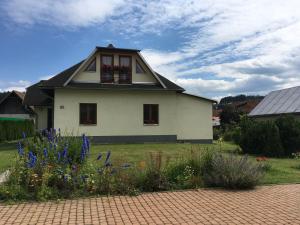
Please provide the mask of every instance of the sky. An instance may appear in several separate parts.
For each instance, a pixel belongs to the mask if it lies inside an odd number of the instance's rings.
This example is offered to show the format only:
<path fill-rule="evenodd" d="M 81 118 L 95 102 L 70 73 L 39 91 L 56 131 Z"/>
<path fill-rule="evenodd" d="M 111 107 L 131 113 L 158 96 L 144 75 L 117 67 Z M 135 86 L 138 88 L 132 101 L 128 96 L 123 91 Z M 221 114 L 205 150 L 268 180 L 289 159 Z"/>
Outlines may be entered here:
<path fill-rule="evenodd" d="M 117 47 L 139 49 L 154 70 L 162 74 L 186 89 L 190 93 L 217 99 L 224 96 L 241 94 L 258 95 L 263 95 L 273 90 L 300 85 L 300 0 L 294 0 L 147 0 L 14 0 L 0 0 L 0 92 L 14 89 L 23 91 L 27 87 L 42 79 L 47 79 L 87 57 L 96 46 L 106 46 L 110 43 Z"/>

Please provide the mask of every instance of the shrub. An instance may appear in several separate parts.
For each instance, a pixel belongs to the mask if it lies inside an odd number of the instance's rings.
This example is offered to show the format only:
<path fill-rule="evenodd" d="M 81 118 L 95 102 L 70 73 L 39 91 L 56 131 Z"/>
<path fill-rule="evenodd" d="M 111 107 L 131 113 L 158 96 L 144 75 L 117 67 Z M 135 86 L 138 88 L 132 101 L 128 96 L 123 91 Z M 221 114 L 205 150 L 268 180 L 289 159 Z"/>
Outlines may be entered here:
<path fill-rule="evenodd" d="M 0 142 L 14 140 L 21 139 L 22 137 L 22 133 L 24 132 L 29 136 L 33 136 L 34 134 L 34 125 L 33 120 L 19 120 L 13 121 L 15 120 L 0 120 Z"/>
<path fill-rule="evenodd" d="M 240 140 L 241 131 L 239 126 L 231 126 L 226 128 L 224 134 L 223 132 L 223 137 L 224 141 L 228 141 L 233 142 L 237 144 L 239 144 Z"/>
<path fill-rule="evenodd" d="M 233 154 L 224 154 L 218 153 L 213 156 L 211 164 L 211 170 L 207 171 L 204 175 L 204 183 L 208 186 L 229 188 L 230 189 L 249 189 L 255 187 L 260 180 L 263 174 L 263 169 L 262 165 L 250 161 L 247 156 L 240 157 Z"/>
<path fill-rule="evenodd" d="M 173 163 L 170 164 L 167 168 L 167 176 L 171 186 L 173 189 L 195 188 L 203 185 L 202 177 L 205 172 L 210 170 L 211 165 L 211 161 L 214 151 L 215 150 L 209 149 L 203 149 L 197 148 L 199 149 L 191 149 L 191 151 L 183 156 Z"/>
<path fill-rule="evenodd" d="M 158 153 L 150 153 L 146 168 L 143 174 L 141 174 L 140 183 L 140 189 L 143 191 L 152 191 L 167 190 L 169 186 L 167 179 L 165 174 L 164 167 L 168 162 L 168 160 L 164 161 L 161 152 L 156 152 Z"/>
<path fill-rule="evenodd" d="M 287 156 L 298 151 L 300 151 L 300 122 L 293 117 L 291 116 L 283 116 L 276 120 L 275 122 L 279 130 L 280 135 L 282 143 L 282 145 Z"/>
<path fill-rule="evenodd" d="M 218 140 L 221 136 L 222 132 L 220 128 L 218 127 L 213 127 L 213 140 Z"/>
<path fill-rule="evenodd" d="M 240 124 L 241 128 L 240 133 L 239 143 L 244 153 L 253 154 L 258 154 L 268 156 L 274 156 L 276 157 L 284 155 L 284 151 L 282 146 L 281 141 L 279 130 L 274 121 L 264 121 L 258 122 L 244 117 Z"/>

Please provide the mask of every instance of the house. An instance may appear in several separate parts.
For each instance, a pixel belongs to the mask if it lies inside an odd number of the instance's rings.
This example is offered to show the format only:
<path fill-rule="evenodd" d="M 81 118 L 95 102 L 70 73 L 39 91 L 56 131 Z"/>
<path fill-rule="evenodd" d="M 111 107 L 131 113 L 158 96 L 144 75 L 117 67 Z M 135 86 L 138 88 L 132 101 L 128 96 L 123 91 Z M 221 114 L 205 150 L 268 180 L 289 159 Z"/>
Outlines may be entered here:
<path fill-rule="evenodd" d="M 11 118 L 24 119 L 33 119 L 34 117 L 34 113 L 32 108 L 27 106 L 23 105 L 23 101 L 25 93 L 20 92 L 15 90 L 10 92 L 0 93 L 0 118 L 8 118 L 13 119 Z"/>
<path fill-rule="evenodd" d="M 296 118 L 300 119 L 300 86 L 296 87 L 294 87 L 280 90 L 274 91 L 268 94 L 250 113 L 249 116 L 254 118 L 261 119 L 275 119 L 282 115 L 291 115 Z"/>
<path fill-rule="evenodd" d="M 34 106 L 37 116 L 37 129 L 56 127 L 61 129 L 64 134 L 86 134 L 93 137 L 93 141 L 105 143 L 128 142 L 169 142 L 182 141 L 212 143 L 212 105 L 215 100 L 185 93 L 184 89 L 153 70 L 141 55 L 140 50 L 119 48 L 110 45 L 106 47 L 96 47 L 92 53 L 84 60 L 72 66 L 48 80 L 42 81 L 28 88 L 24 101 L 26 105 Z"/>

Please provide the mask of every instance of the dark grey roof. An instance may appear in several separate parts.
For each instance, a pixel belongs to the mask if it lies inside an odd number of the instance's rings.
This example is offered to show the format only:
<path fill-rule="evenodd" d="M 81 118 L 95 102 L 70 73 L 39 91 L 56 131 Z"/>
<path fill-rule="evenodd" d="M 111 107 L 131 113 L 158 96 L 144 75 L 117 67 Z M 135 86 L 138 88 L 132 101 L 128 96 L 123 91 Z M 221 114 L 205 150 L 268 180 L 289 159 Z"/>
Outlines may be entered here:
<path fill-rule="evenodd" d="M 64 84 L 71 76 L 79 67 L 83 62 L 85 60 L 82 60 L 82 61 L 76 64 L 65 70 L 53 77 L 48 80 L 44 81 L 43 82 L 39 84 L 41 87 L 63 87 Z"/>
<path fill-rule="evenodd" d="M 39 84 L 40 87 L 43 88 L 64 87 L 65 82 L 69 79 L 72 75 L 80 66 L 83 62 L 84 61 L 82 61 L 67 69 L 55 76 Z M 101 85 L 101 84 L 82 83 L 78 84 L 72 83 L 68 83 L 70 84 L 66 85 L 74 88 L 77 87 L 84 88 L 82 87 L 89 88 L 103 88 L 103 87 L 107 88 L 109 87 L 115 89 L 124 89 L 124 87 L 128 87 L 128 89 L 133 89 L 138 87 L 142 90 L 144 86 L 147 89 L 149 89 L 149 85 L 139 84 L 135 84 L 134 88 L 130 85 L 109 85 L 105 84 Z M 184 91 L 184 89 L 169 80 L 161 75 L 157 73 L 156 74 L 164 85 L 165 85 L 168 90 Z M 154 88 L 156 89 L 165 89 L 160 85 L 156 85 L 158 86 Z M 117 87 L 117 86 L 121 86 L 122 87 Z"/>
<path fill-rule="evenodd" d="M 46 93 L 42 91 L 42 90 L 39 86 L 45 81 L 41 81 L 37 83 L 27 88 L 27 89 L 23 102 L 24 105 L 31 106 L 51 106 L 53 101 L 52 100 Z"/>
<path fill-rule="evenodd" d="M 296 87 L 294 87 L 271 92 L 250 112 L 249 116 L 257 116 L 278 115 L 283 114 L 300 113 L 300 86 Z"/>
<path fill-rule="evenodd" d="M 172 82 L 163 76 L 156 72 L 155 72 L 156 74 L 164 85 L 165 85 L 167 89 L 180 91 L 184 91 L 184 89 L 176 84 Z"/>
<path fill-rule="evenodd" d="M 208 98 L 196 95 L 188 93 L 179 93 L 181 94 L 193 97 L 198 98 L 203 100 L 208 101 L 215 103 L 217 103 L 217 101 L 213 99 Z"/>
<path fill-rule="evenodd" d="M 114 46 L 110 47 L 111 46 L 105 47 L 97 46 L 96 48 L 102 52 L 122 52 L 126 53 L 124 52 L 131 53 L 139 52 L 142 50 L 134 49 L 120 48 L 112 47 Z"/>
<path fill-rule="evenodd" d="M 0 93 L 0 103 L 4 101 L 10 94 L 10 92 L 2 92 L 4 93 Z"/>

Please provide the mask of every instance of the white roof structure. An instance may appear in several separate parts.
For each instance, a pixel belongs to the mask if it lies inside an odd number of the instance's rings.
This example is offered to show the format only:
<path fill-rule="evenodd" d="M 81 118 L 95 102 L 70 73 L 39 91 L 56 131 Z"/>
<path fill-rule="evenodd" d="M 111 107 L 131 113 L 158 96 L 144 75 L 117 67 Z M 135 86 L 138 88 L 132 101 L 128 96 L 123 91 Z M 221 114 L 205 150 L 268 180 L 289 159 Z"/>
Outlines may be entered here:
<path fill-rule="evenodd" d="M 298 87 L 294 87 L 280 90 L 271 92 L 250 112 L 249 116 L 254 116 L 252 117 L 261 116 L 276 115 L 285 114 L 289 114 L 300 113 L 300 86 L 296 86 Z"/>

